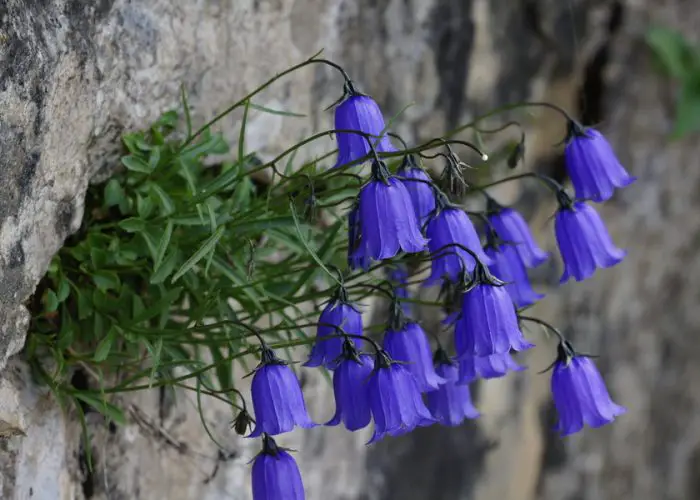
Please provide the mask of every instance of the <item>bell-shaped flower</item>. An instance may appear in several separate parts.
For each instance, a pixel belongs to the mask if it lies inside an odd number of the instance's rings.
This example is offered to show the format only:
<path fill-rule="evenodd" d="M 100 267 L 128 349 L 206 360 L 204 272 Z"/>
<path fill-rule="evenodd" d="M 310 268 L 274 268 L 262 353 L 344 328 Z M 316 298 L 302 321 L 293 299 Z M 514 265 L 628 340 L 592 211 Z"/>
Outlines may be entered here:
<path fill-rule="evenodd" d="M 341 332 L 353 335 L 361 335 L 363 330 L 362 315 L 353 304 L 349 303 L 347 293 L 344 287 L 340 286 L 331 300 L 321 313 L 318 324 L 316 339 L 308 361 L 303 365 L 309 367 L 323 366 L 331 370 L 335 368 L 343 351 L 344 338 L 340 336 Z M 360 339 L 354 338 L 351 340 L 359 347 Z"/>
<path fill-rule="evenodd" d="M 618 416 L 626 412 L 625 408 L 613 402 L 602 378 L 594 363 L 588 357 L 577 355 L 569 343 L 565 341 L 559 344 L 557 361 L 555 362 L 551 381 L 551 386 L 554 402 L 558 416 L 558 422 L 555 429 L 562 435 L 568 435 L 579 431 L 586 425 L 596 428 L 612 422 Z"/>
<path fill-rule="evenodd" d="M 405 362 L 405 367 L 415 378 L 421 393 L 437 389 L 445 380 L 436 373 L 432 358 L 431 349 L 426 334 L 418 323 L 409 322 L 404 324 L 396 330 L 390 328 L 384 333 L 383 347 L 395 361 Z"/>
<path fill-rule="evenodd" d="M 522 215 L 518 212 L 510 208 L 504 208 L 490 200 L 489 207 L 491 212 L 488 217 L 489 223 L 494 229 L 499 239 L 508 244 L 514 245 L 515 251 L 526 268 L 533 268 L 538 266 L 545 262 L 549 256 L 536 243 L 528 225 Z"/>
<path fill-rule="evenodd" d="M 296 426 L 310 428 L 315 426 L 308 414 L 299 381 L 293 371 L 283 360 L 279 359 L 269 347 L 263 345 L 260 364 L 255 370 L 251 386 L 252 399 L 256 423 L 255 428 L 249 437 L 257 437 L 264 433 L 275 435 L 291 431 Z"/>
<path fill-rule="evenodd" d="M 505 288 L 515 305 L 519 308 L 531 305 L 542 299 L 545 296 L 534 291 L 525 267 L 520 259 L 514 246 L 496 242 L 487 246 L 485 252 L 492 262 L 489 269 L 496 278 L 506 283 Z"/>
<path fill-rule="evenodd" d="M 402 178 L 402 182 L 408 191 L 411 198 L 412 204 L 416 218 L 421 226 L 423 225 L 435 209 L 436 204 L 434 191 L 430 184 L 432 181 L 425 171 L 418 166 L 413 155 L 407 155 L 404 159 L 402 164 L 396 174 Z"/>
<path fill-rule="evenodd" d="M 479 265 L 474 274 L 474 278 L 467 291 L 463 292 L 461 313 L 455 324 L 455 344 L 458 357 L 469 355 L 479 357 L 507 353 L 511 350 L 521 351 L 535 346 L 524 338 L 519 326 L 515 307 L 508 293 L 499 281 L 494 279 L 484 266 Z"/>
<path fill-rule="evenodd" d="M 381 439 L 386 435 L 397 436 L 408 433 L 418 426 L 428 426 L 435 422 L 423 401 L 415 379 L 411 373 L 401 364 L 394 363 L 386 352 L 380 350 L 375 361 L 375 366 L 369 381 L 369 394 L 370 406 L 375 426 L 374 433 L 369 443 L 375 442 Z"/>
<path fill-rule="evenodd" d="M 604 202 L 611 198 L 616 188 L 621 188 L 631 184 L 637 179 L 629 175 L 617 158 L 610 144 L 600 132 L 591 128 L 585 129 L 579 125 L 573 123 L 570 127 L 570 136 L 565 151 L 565 158 L 566 168 L 575 190 L 576 198 L 600 202 Z"/>
<path fill-rule="evenodd" d="M 431 274 L 426 281 L 425 285 L 433 285 L 443 280 L 458 281 L 464 270 L 471 272 L 475 267 L 475 260 L 471 255 L 458 245 L 465 247 L 475 253 L 483 264 L 490 264 L 490 260 L 483 252 L 480 239 L 475 228 L 464 211 L 458 208 L 447 206 L 439 195 L 437 213 L 428 221 L 426 235 L 428 239 L 428 247 L 432 257 L 432 263 Z"/>
<path fill-rule="evenodd" d="M 600 217 L 594 209 L 585 203 L 581 202 L 561 206 L 555 217 L 555 235 L 565 268 L 559 283 L 564 283 L 572 277 L 577 281 L 581 281 L 591 277 L 595 272 L 597 268 L 606 268 L 611 267 L 619 263 L 624 259 L 626 252 L 616 247 Z"/>
<path fill-rule="evenodd" d="M 354 270 L 359 269 L 365 269 L 370 268 L 371 260 L 365 256 L 364 248 L 360 247 L 359 207 L 355 205 L 348 214 L 348 264 L 349 268 Z"/>
<path fill-rule="evenodd" d="M 263 449 L 254 460 L 252 470 L 252 488 L 253 500 L 304 500 L 305 494 L 300 471 L 294 459 L 285 449 L 278 447 L 273 438 L 266 434 L 263 438 Z"/>
<path fill-rule="evenodd" d="M 392 145 L 387 135 L 378 138 L 382 133 L 386 134 L 384 118 L 378 105 L 371 97 L 360 94 L 350 89 L 349 96 L 335 108 L 335 130 L 352 130 L 367 134 L 367 136 L 348 132 L 337 132 L 338 155 L 335 167 L 355 164 L 366 158 L 371 153 L 371 149 L 368 140 L 372 142 L 376 151 L 381 152 L 393 152 L 397 149 Z"/>
<path fill-rule="evenodd" d="M 409 193 L 403 184 L 389 173 L 383 162 L 374 161 L 372 178 L 362 189 L 359 196 L 359 210 L 358 214 L 359 242 L 355 243 L 353 258 L 359 258 L 368 267 L 369 259 L 376 261 L 392 258 L 400 252 L 413 253 L 422 251 L 427 243 L 420 230 L 412 205 Z"/>
<path fill-rule="evenodd" d="M 333 374 L 333 383 L 336 411 L 334 417 L 325 424 L 331 426 L 337 425 L 342 421 L 348 430 L 353 431 L 366 427 L 371 422 L 371 414 L 368 390 L 368 381 L 374 365 L 373 357 L 367 354 L 359 354 L 350 340 L 345 340 L 343 358 Z"/>
<path fill-rule="evenodd" d="M 444 426 L 458 426 L 466 419 L 477 419 L 480 415 L 472 402 L 469 386 L 465 384 L 458 384 L 458 369 L 442 349 L 438 349 L 435 356 L 435 370 L 446 382 L 436 390 L 426 393 L 426 405 L 435 419 Z"/>
<path fill-rule="evenodd" d="M 489 356 L 479 357 L 468 355 L 463 356 L 458 359 L 458 384 L 468 384 L 479 378 L 485 379 L 498 378 L 502 377 L 510 371 L 521 371 L 527 369 L 514 361 L 510 353 L 505 353 L 501 354 L 494 354 Z"/>
<path fill-rule="evenodd" d="M 408 284 L 407 284 L 409 275 L 406 265 L 402 263 L 397 263 L 397 264 L 385 267 L 387 278 L 394 288 L 394 292 L 399 299 L 406 299 L 410 298 L 409 295 Z M 411 315 L 411 304 L 405 301 L 401 301 L 402 308 L 405 315 Z"/>

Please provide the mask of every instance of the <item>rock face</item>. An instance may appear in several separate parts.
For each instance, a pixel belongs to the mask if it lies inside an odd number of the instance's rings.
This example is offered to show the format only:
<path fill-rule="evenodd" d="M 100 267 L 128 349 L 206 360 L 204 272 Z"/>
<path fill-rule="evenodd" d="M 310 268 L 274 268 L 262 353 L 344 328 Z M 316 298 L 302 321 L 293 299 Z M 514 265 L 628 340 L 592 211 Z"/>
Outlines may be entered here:
<path fill-rule="evenodd" d="M 196 122 L 203 122 L 267 78 L 323 48 L 327 57 L 343 64 L 365 92 L 371 93 L 391 117 L 412 101 L 397 123 L 397 132 L 412 140 L 433 137 L 497 105 L 529 99 L 551 101 L 578 112 L 589 123 L 600 123 L 638 183 L 600 209 L 619 245 L 631 251 L 625 263 L 584 283 L 548 290 L 550 296 L 535 312 L 563 328 L 583 350 L 602 354 L 598 362 L 616 399 L 630 409 L 615 425 L 562 440 L 549 431 L 553 422 L 547 375 L 514 376 L 479 385 L 476 399 L 484 417 L 458 429 L 429 428 L 366 448 L 367 436 L 326 429 L 293 433 L 282 442 L 297 449 L 309 499 L 557 499 L 635 498 L 676 500 L 700 497 L 700 397 L 695 389 L 700 351 L 690 335 L 700 324 L 695 304 L 700 273 L 694 249 L 700 230 L 695 213 L 700 177 L 695 166 L 700 150 L 693 138 L 670 143 L 673 86 L 654 71 L 641 41 L 650 19 L 693 34 L 700 15 L 692 2 L 545 0 L 520 2 L 487 0 L 251 0 L 223 1 L 117 0 L 5 0 L 0 9 L 0 369 L 22 346 L 28 319 L 23 305 L 66 236 L 77 229 L 82 216 L 84 194 L 90 180 L 116 163 L 121 132 L 145 126 L 165 110 L 177 106 L 180 83 L 188 89 Z M 95 469 L 88 471 L 78 423 L 33 385 L 20 360 L 12 359 L 0 379 L 0 435 L 0 491 L 5 499 L 190 499 L 249 498 L 249 461 L 258 445 L 230 436 L 228 410 L 207 402 L 206 420 L 225 448 L 221 451 L 206 437 L 188 394 L 143 393 L 123 400 L 131 410 L 129 425 L 118 429 L 89 414 Z M 321 110 L 338 97 L 340 80 L 332 71 L 321 67 L 300 70 L 261 95 L 259 104 L 308 114 L 302 119 L 256 114 L 249 123 L 247 145 L 268 157 L 302 137 L 331 126 L 331 115 Z M 544 113 L 531 120 L 526 167 L 561 177 L 561 159 L 551 146 L 562 134 L 561 122 Z M 518 202 L 532 217 L 534 227 L 543 229 L 553 209 L 528 187 L 498 192 L 504 203 Z M 310 377 L 305 388 L 313 415 L 319 420 L 331 414 L 329 388 L 321 378 Z M 543 346 L 524 360 L 534 372 L 550 364 L 552 352 L 534 330 L 531 336 Z M 557 281 L 554 263 L 538 275 L 544 288 Z M 238 137 L 236 115 L 221 125 L 228 138 Z M 549 228 L 539 240 L 554 251 Z"/>

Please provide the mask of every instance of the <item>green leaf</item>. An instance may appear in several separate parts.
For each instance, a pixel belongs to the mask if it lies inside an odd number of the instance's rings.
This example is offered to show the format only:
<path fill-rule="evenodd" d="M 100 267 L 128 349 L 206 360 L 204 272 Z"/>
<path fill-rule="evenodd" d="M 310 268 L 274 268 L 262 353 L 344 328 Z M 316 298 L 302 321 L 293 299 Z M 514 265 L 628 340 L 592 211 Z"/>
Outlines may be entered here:
<path fill-rule="evenodd" d="M 183 290 L 180 286 L 172 289 L 167 292 L 157 301 L 141 313 L 133 318 L 129 325 L 125 327 L 126 329 L 149 320 L 159 315 L 164 311 L 166 311 L 176 302 Z"/>
<path fill-rule="evenodd" d="M 150 152 L 148 163 L 148 166 L 151 171 L 155 170 L 158 166 L 160 161 L 161 155 L 161 151 L 159 147 L 154 147 Z"/>
<path fill-rule="evenodd" d="M 334 281 L 339 284 L 338 280 L 334 274 L 329 270 L 310 246 L 304 237 L 298 219 L 296 215 L 296 210 L 294 206 L 294 202 L 290 199 L 289 205 L 291 212 L 293 216 L 293 220 L 296 230 L 301 242 L 306 248 L 309 254 L 313 259 L 332 279 Z"/>
<path fill-rule="evenodd" d="M 126 419 L 122 410 L 104 399 L 90 393 L 77 391 L 73 393 L 74 397 L 93 407 L 99 412 L 104 415 L 109 419 L 120 425 L 126 425 Z"/>
<path fill-rule="evenodd" d="M 236 234 L 255 233 L 260 233 L 271 228 L 278 228 L 293 227 L 295 222 L 292 216 L 277 216 L 264 219 L 258 219 L 236 223 L 232 224 L 229 229 L 234 230 Z"/>
<path fill-rule="evenodd" d="M 105 292 L 111 289 L 118 290 L 121 285 L 120 279 L 116 273 L 109 271 L 102 270 L 98 270 L 92 275 L 92 279 L 95 284 L 100 291 Z"/>
<path fill-rule="evenodd" d="M 174 225 L 172 221 L 169 220 L 166 225 L 165 229 L 159 241 L 156 254 L 154 261 L 154 273 L 158 273 L 157 272 L 162 262 L 171 239 L 172 234 Z"/>
<path fill-rule="evenodd" d="M 231 187 L 241 174 L 247 164 L 254 158 L 254 154 L 249 154 L 240 161 L 236 163 L 234 167 L 228 170 L 209 183 L 204 186 L 199 194 L 194 198 L 193 202 L 198 203 L 214 195 Z"/>
<path fill-rule="evenodd" d="M 64 302 L 68 297 L 70 293 L 70 285 L 67 279 L 61 279 L 58 286 L 57 295 L 59 302 Z"/>
<path fill-rule="evenodd" d="M 334 250 L 334 246 L 333 244 L 338 233 L 344 224 L 344 220 L 338 220 L 328 231 L 328 235 L 322 245 L 318 252 L 319 258 L 324 260 L 329 258 Z M 290 296 L 294 296 L 304 285 L 308 283 L 316 270 L 311 265 L 301 276 L 288 294 Z"/>
<path fill-rule="evenodd" d="M 292 117 L 306 117 L 307 115 L 299 113 L 292 112 L 281 110 L 277 110 L 273 109 L 260 105 L 255 104 L 253 103 L 249 103 L 250 108 L 266 113 L 274 115 L 278 115 Z"/>
<path fill-rule="evenodd" d="M 79 320 L 83 320 L 89 317 L 93 314 L 93 306 L 91 298 L 88 294 L 78 291 L 78 316 Z"/>
<path fill-rule="evenodd" d="M 120 228 L 130 233 L 143 232 L 146 226 L 145 221 L 139 218 L 135 217 L 130 217 L 119 222 L 118 225 Z"/>
<path fill-rule="evenodd" d="M 685 38 L 682 33 L 671 29 L 657 26 L 648 30 L 646 34 L 646 41 L 663 67 L 671 77 L 682 79 L 691 67 L 694 58 L 693 54 L 694 50 Z"/>
<path fill-rule="evenodd" d="M 46 293 L 44 300 L 45 312 L 52 312 L 56 311 L 59 305 L 59 301 L 57 295 L 53 290 L 49 289 Z"/>
<path fill-rule="evenodd" d="M 152 212 L 154 207 L 154 204 L 149 195 L 145 197 L 137 193 L 137 212 L 139 216 L 144 219 L 148 218 Z"/>
<path fill-rule="evenodd" d="M 172 199 L 168 193 L 164 191 L 162 187 L 156 183 L 149 183 L 148 187 L 151 191 L 151 193 L 155 195 L 161 207 L 161 214 L 165 216 L 170 215 L 175 212 L 175 205 Z"/>
<path fill-rule="evenodd" d="M 174 283 L 183 275 L 191 269 L 214 248 L 224 233 L 225 226 L 220 226 L 208 239 L 204 241 L 198 249 L 183 265 L 175 274 L 170 282 Z"/>
<path fill-rule="evenodd" d="M 117 327 L 113 326 L 108 332 L 106 336 L 100 341 L 95 350 L 95 353 L 93 358 L 96 362 L 100 362 L 104 361 L 108 357 L 111 350 L 113 344 L 118 334 Z"/>
<path fill-rule="evenodd" d="M 177 250 L 172 250 L 164 259 L 162 263 L 156 272 L 151 276 L 150 281 L 151 284 L 158 284 L 162 283 L 172 274 L 179 259 L 178 257 L 179 253 Z"/>
<path fill-rule="evenodd" d="M 129 155 L 121 158 L 122 164 L 128 169 L 132 171 L 149 174 L 151 173 L 151 169 L 148 164 L 141 159 L 133 155 Z"/>
<path fill-rule="evenodd" d="M 672 135 L 675 138 L 680 138 L 691 133 L 696 132 L 700 130 L 700 70 L 693 78 L 687 78 L 682 84 L 676 107 L 675 127 Z"/>
<path fill-rule="evenodd" d="M 123 201 L 125 197 L 125 192 L 121 185 L 117 180 L 113 178 L 108 181 L 105 186 L 104 192 L 104 196 L 105 206 L 110 207 L 120 205 Z"/>

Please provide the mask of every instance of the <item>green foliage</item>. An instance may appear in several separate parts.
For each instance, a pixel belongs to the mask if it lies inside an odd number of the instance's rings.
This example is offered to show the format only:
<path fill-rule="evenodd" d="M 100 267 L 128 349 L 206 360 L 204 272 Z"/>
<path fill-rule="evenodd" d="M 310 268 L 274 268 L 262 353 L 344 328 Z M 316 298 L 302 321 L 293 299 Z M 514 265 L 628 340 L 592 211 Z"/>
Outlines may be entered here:
<path fill-rule="evenodd" d="M 647 32 L 646 41 L 654 54 L 657 63 L 661 71 L 678 82 L 679 87 L 676 104 L 676 113 L 673 137 L 678 138 L 700 130 L 700 47 L 692 44 L 679 32 L 664 27 L 654 27 Z"/>
<path fill-rule="evenodd" d="M 183 117 L 172 111 L 164 114 L 147 130 L 125 134 L 123 138 L 125 153 L 121 161 L 123 167 L 106 184 L 89 188 L 83 226 L 56 255 L 34 298 L 33 320 L 25 354 L 38 378 L 50 386 L 60 401 L 90 406 L 116 422 L 124 421 L 124 414 L 111 396 L 116 393 L 158 386 L 184 387 L 228 401 L 234 407 L 239 407 L 232 374 L 234 360 L 256 355 L 258 343 L 238 322 L 254 325 L 272 321 L 276 326 L 262 330 L 269 342 L 284 347 L 308 343 L 306 336 L 297 325 L 318 314 L 316 306 L 305 314 L 299 307 L 302 302 L 327 300 L 334 279 L 324 264 L 341 264 L 345 258 L 344 223 L 334 207 L 324 210 L 321 223 L 309 224 L 300 218 L 310 189 L 307 178 L 287 179 L 274 184 L 254 183 L 250 175 L 262 169 L 240 141 L 237 160 L 207 167 L 205 160 L 230 151 L 222 136 L 205 128 L 198 137 L 175 134 Z M 333 201 L 338 193 L 356 193 L 359 185 L 351 178 L 324 180 L 319 202 Z M 92 390 L 73 386 L 71 376 L 77 367 L 92 377 Z M 251 105 L 254 112 L 284 112 Z M 313 175 L 314 163 L 300 167 Z M 184 113 L 185 127 L 190 131 L 189 114 Z M 289 160 L 288 171 L 296 169 Z"/>

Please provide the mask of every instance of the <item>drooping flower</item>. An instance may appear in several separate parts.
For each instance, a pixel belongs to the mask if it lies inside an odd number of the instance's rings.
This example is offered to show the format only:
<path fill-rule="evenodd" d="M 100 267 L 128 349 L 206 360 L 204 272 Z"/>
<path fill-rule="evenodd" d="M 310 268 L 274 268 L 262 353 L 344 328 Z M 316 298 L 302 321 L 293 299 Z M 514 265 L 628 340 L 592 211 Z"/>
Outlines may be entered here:
<path fill-rule="evenodd" d="M 572 277 L 577 281 L 582 281 L 592 276 L 597 268 L 606 268 L 611 267 L 619 263 L 624 259 L 626 252 L 616 247 L 600 217 L 594 209 L 585 203 L 581 202 L 576 202 L 566 205 L 562 205 L 555 217 L 555 234 L 565 268 L 559 283 L 564 283 Z"/>
<path fill-rule="evenodd" d="M 555 429 L 564 436 L 577 432 L 585 425 L 596 428 L 612 422 L 618 416 L 626 412 L 625 408 L 613 402 L 602 378 L 594 364 L 589 358 L 577 355 L 569 343 L 565 341 L 558 346 L 558 357 L 555 363 L 551 381 L 552 394 L 559 419 Z"/>
<path fill-rule="evenodd" d="M 445 380 L 436 373 L 432 359 L 432 355 L 429 343 L 425 333 L 418 323 L 408 322 L 399 329 L 395 330 L 390 328 L 384 333 L 383 347 L 391 356 L 394 360 L 406 362 L 405 367 L 415 378 L 421 393 L 437 389 Z"/>
<path fill-rule="evenodd" d="M 497 235 L 503 242 L 514 245 L 515 250 L 524 265 L 528 268 L 533 268 L 538 266 L 545 262 L 548 258 L 548 254 L 541 249 L 537 244 L 526 222 L 520 213 L 510 208 L 504 208 L 492 202 L 489 205 L 491 213 L 488 217 L 489 222 L 494 229 Z"/>
<path fill-rule="evenodd" d="M 505 288 L 515 305 L 519 308 L 534 304 L 545 296 L 535 292 L 532 287 L 526 269 L 518 255 L 515 247 L 511 245 L 494 243 L 487 246 L 485 253 L 491 259 L 492 263 L 489 268 L 495 277 L 505 282 Z"/>
<path fill-rule="evenodd" d="M 290 431 L 297 425 L 304 428 L 310 428 L 316 425 L 310 418 L 307 411 L 299 381 L 292 370 L 283 360 L 279 359 L 269 347 L 263 345 L 261 357 L 261 361 L 254 374 L 251 386 L 252 399 L 256 422 L 255 428 L 249 437 L 257 437 L 264 433 L 275 435 Z"/>
<path fill-rule="evenodd" d="M 466 355 L 459 358 L 458 362 L 459 366 L 458 379 L 458 384 L 468 384 L 479 378 L 488 379 L 501 377 L 505 375 L 510 371 L 521 371 L 527 369 L 514 361 L 510 353 L 505 353 L 501 354 L 494 354 L 489 356 L 479 357 Z"/>
<path fill-rule="evenodd" d="M 331 300 L 322 312 L 319 319 L 316 339 L 308 361 L 303 365 L 309 367 L 323 366 L 331 370 L 335 368 L 343 351 L 344 338 L 339 336 L 342 331 L 332 325 L 341 328 L 345 333 L 353 335 L 361 335 L 363 330 L 361 313 L 348 300 L 347 292 L 344 287 L 340 286 Z M 353 342 L 360 348 L 360 339 L 352 338 Z"/>
<path fill-rule="evenodd" d="M 362 188 L 359 197 L 359 211 L 358 215 L 359 241 L 355 245 L 354 253 L 352 258 L 357 259 L 368 266 L 369 260 L 378 261 L 394 257 L 399 251 L 413 253 L 422 251 L 427 243 L 421 232 L 413 210 L 409 194 L 404 185 L 389 173 L 383 162 L 374 161 L 372 180 Z"/>
<path fill-rule="evenodd" d="M 435 284 L 444 279 L 457 282 L 464 270 L 471 272 L 475 266 L 475 260 L 469 253 L 453 244 L 462 245 L 475 253 L 483 264 L 490 264 L 490 259 L 484 254 L 479 237 L 473 225 L 464 211 L 455 207 L 445 206 L 439 195 L 437 213 L 428 223 L 426 232 L 429 250 L 433 256 L 431 274 L 424 284 L 429 285 Z"/>
<path fill-rule="evenodd" d="M 266 434 L 263 438 L 263 449 L 255 458 L 252 469 L 252 486 L 253 500 L 304 500 L 305 496 L 301 475 L 298 467 L 294 459 L 285 449 L 278 447 L 273 438 Z"/>
<path fill-rule="evenodd" d="M 628 174 L 617 158 L 610 144 L 600 132 L 591 128 L 586 129 L 579 125 L 572 122 L 570 126 L 570 138 L 565 149 L 566 168 L 575 189 L 576 198 L 602 202 L 611 198 L 616 188 L 621 188 L 631 184 L 637 179 Z"/>
<path fill-rule="evenodd" d="M 469 386 L 465 384 L 458 385 L 458 370 L 443 350 L 439 348 L 435 356 L 435 370 L 446 382 L 437 389 L 426 394 L 426 405 L 435 419 L 444 426 L 459 426 L 465 419 L 474 419 L 480 416 L 478 410 L 473 406 Z"/>
<path fill-rule="evenodd" d="M 387 278 L 392 284 L 394 288 L 394 292 L 399 299 L 409 299 L 409 293 L 407 281 L 408 281 L 408 271 L 406 265 L 402 263 L 398 263 L 394 265 L 386 267 Z M 411 315 L 411 304 L 405 301 L 401 301 L 402 308 L 405 315 Z"/>
<path fill-rule="evenodd" d="M 369 443 L 375 442 L 381 439 L 386 435 L 397 436 L 408 433 L 418 426 L 425 426 L 432 425 L 435 421 L 426 407 L 423 401 L 415 379 L 412 375 L 403 365 L 393 362 L 386 352 L 381 351 L 376 355 L 375 366 L 369 381 L 369 394 L 370 406 L 375 426 L 374 433 Z"/>
<path fill-rule="evenodd" d="M 413 155 L 407 155 L 397 173 L 401 177 L 407 179 L 401 181 L 409 192 L 416 218 L 421 226 L 421 228 L 435 208 L 436 203 L 434 191 L 428 183 L 432 179 L 417 165 Z"/>
<path fill-rule="evenodd" d="M 348 430 L 353 431 L 366 427 L 371 421 L 368 387 L 368 380 L 374 365 L 373 356 L 358 353 L 353 343 L 348 340 L 344 345 L 343 359 L 333 374 L 333 383 L 336 408 L 335 416 L 325 424 L 331 426 L 337 425 L 342 421 Z"/>
<path fill-rule="evenodd" d="M 519 327 L 515 307 L 508 293 L 488 272 L 483 266 L 478 266 L 475 272 L 474 282 L 470 285 L 470 289 L 462 294 L 462 310 L 455 327 L 455 343 L 458 357 L 467 356 L 483 357 L 498 354 L 508 353 L 511 349 L 517 351 L 524 350 L 535 346 L 525 339 Z"/>
<path fill-rule="evenodd" d="M 352 269 L 366 269 L 370 267 L 371 260 L 365 256 L 364 247 L 363 249 L 360 245 L 359 207 L 356 204 L 350 211 L 348 215 L 348 266 Z"/>
<path fill-rule="evenodd" d="M 388 136 L 384 134 L 380 140 L 378 136 L 384 132 L 385 124 L 380 108 L 371 97 L 357 93 L 354 89 L 349 89 L 347 98 L 335 108 L 335 130 L 355 130 L 373 136 L 369 138 L 377 152 L 393 152 L 397 149 L 392 145 Z M 338 155 L 335 167 L 356 163 L 372 151 L 367 139 L 363 135 L 346 132 L 337 132 Z"/>

